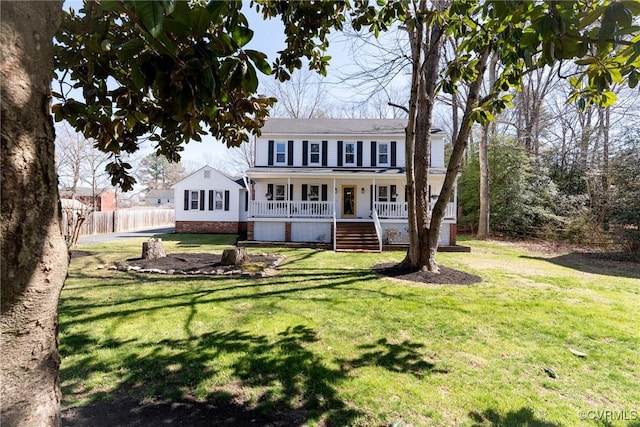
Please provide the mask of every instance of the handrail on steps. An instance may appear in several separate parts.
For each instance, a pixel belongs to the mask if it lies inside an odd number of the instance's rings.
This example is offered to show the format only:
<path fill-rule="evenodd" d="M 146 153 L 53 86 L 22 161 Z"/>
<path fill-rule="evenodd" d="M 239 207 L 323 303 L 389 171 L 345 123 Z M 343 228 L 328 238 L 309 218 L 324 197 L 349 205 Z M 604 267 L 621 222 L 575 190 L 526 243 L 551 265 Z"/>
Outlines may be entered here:
<path fill-rule="evenodd" d="M 337 223 L 335 210 L 334 208 L 333 215 L 333 251 L 336 252 L 337 246 L 337 241 L 336 243 L 337 237 Z"/>
<path fill-rule="evenodd" d="M 374 222 L 374 224 L 378 241 L 379 249 L 380 252 L 382 252 L 382 235 L 381 226 L 378 215 L 376 209 L 372 209 L 372 215 Z"/>

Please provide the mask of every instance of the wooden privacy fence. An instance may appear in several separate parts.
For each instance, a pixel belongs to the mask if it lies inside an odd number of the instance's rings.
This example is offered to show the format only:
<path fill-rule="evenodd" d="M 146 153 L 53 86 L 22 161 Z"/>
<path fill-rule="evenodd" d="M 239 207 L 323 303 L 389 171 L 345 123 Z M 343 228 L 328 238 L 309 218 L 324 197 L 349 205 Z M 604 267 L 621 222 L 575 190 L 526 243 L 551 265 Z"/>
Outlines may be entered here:
<path fill-rule="evenodd" d="M 146 209 L 144 210 L 119 210 L 108 212 L 92 212 L 81 226 L 79 235 L 105 234 L 110 233 L 132 231 L 157 227 L 175 226 L 174 209 Z M 64 209 L 62 210 L 63 217 L 63 235 L 70 235 L 68 216 L 69 214 L 73 215 L 73 211 Z"/>

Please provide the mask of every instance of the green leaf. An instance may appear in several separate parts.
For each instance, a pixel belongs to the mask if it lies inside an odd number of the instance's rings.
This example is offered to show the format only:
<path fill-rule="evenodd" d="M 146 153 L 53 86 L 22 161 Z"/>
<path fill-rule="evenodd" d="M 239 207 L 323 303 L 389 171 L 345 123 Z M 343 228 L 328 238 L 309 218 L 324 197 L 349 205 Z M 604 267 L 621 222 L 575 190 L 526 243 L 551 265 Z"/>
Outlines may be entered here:
<path fill-rule="evenodd" d="M 575 62 L 576 65 L 583 66 L 594 64 L 597 64 L 598 62 L 598 58 L 592 57 L 589 58 L 577 60 Z"/>
<path fill-rule="evenodd" d="M 239 26 L 235 26 L 237 27 L 232 28 L 231 33 L 233 40 L 237 43 L 239 47 L 242 47 L 248 43 L 253 37 L 254 32 L 247 27 Z"/>
<path fill-rule="evenodd" d="M 120 53 L 119 57 L 122 61 L 127 61 L 131 59 L 138 54 L 144 49 L 145 45 L 141 39 L 137 38 L 133 38 L 128 41 L 121 46 L 119 51 Z"/>
<path fill-rule="evenodd" d="M 227 6 L 227 1 L 213 0 L 211 0 L 207 3 L 206 8 L 213 17 L 217 17 L 225 6 Z"/>
<path fill-rule="evenodd" d="M 203 7 L 195 7 L 191 12 L 189 17 L 191 25 L 191 29 L 192 33 L 197 35 L 200 37 L 208 30 L 211 23 L 211 15 L 207 9 Z"/>
<path fill-rule="evenodd" d="M 261 52 L 253 50 L 244 50 L 247 55 L 253 62 L 258 69 L 264 74 L 268 75 L 272 74 L 272 70 L 270 65 L 267 60 L 267 55 Z"/>
<path fill-rule="evenodd" d="M 145 77 L 139 67 L 132 67 L 131 70 L 131 77 L 136 89 L 140 90 L 141 89 L 145 86 Z"/>
<path fill-rule="evenodd" d="M 141 0 L 135 2 L 135 9 L 136 13 L 149 33 L 154 37 L 158 37 L 162 30 L 162 24 L 164 19 L 165 5 L 161 2 L 151 0 Z"/>
<path fill-rule="evenodd" d="M 242 82 L 242 88 L 247 92 L 252 94 L 256 92 L 258 87 L 258 80 L 255 69 L 251 63 L 246 62 L 246 73 L 243 77 Z"/>

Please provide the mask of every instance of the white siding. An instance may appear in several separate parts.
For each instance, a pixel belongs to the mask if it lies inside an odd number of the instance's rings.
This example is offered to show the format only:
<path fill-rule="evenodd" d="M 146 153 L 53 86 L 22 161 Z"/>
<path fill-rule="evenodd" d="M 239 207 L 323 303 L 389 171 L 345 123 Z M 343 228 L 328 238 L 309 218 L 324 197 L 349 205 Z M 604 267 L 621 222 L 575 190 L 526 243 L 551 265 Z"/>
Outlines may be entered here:
<path fill-rule="evenodd" d="M 406 221 L 381 221 L 381 225 L 383 240 L 383 244 L 409 244 L 408 230 Z M 439 246 L 448 246 L 450 242 L 450 224 L 444 222 L 441 227 L 438 243 Z"/>
<path fill-rule="evenodd" d="M 292 222 L 291 227 L 291 240 L 294 242 L 313 242 L 330 243 L 332 238 L 331 231 L 331 223 L 321 223 L 299 222 Z"/>
<path fill-rule="evenodd" d="M 240 198 L 241 188 L 238 184 L 212 168 L 207 166 L 199 170 L 188 177 L 180 181 L 174 185 L 175 197 L 175 215 L 176 221 L 239 221 L 240 210 L 241 202 Z M 205 201 L 204 210 L 196 209 L 184 209 L 184 190 L 193 191 L 199 191 L 204 190 Z M 219 210 L 209 210 L 209 190 L 222 191 L 224 196 L 224 191 L 229 191 L 229 211 L 224 211 L 224 199 L 223 202 L 223 209 Z M 209 172 L 209 178 L 205 178 L 205 172 Z"/>
<path fill-rule="evenodd" d="M 285 241 L 285 222 L 254 222 L 254 240 L 259 241 L 271 241 L 276 242 L 281 241 Z"/>
<path fill-rule="evenodd" d="M 432 139 L 431 162 L 431 167 L 437 167 L 441 168 L 445 166 L 444 151 L 444 143 L 443 139 L 439 138 Z M 404 161 L 404 154 L 403 159 Z"/>

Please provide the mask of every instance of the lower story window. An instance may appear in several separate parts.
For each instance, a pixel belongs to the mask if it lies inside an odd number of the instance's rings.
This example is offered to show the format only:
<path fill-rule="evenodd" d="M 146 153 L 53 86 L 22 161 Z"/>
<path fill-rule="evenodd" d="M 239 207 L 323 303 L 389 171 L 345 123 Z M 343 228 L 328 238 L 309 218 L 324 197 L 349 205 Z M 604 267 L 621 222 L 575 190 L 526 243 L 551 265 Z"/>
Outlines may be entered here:
<path fill-rule="evenodd" d="M 285 186 L 283 185 L 276 185 L 275 188 L 275 200 L 281 200 L 281 201 L 285 200 Z"/>
<path fill-rule="evenodd" d="M 214 206 L 215 210 L 222 210 L 224 207 L 223 199 L 223 195 L 222 191 L 216 191 L 218 190 L 214 191 Z"/>
<path fill-rule="evenodd" d="M 385 202 L 389 201 L 389 190 L 387 186 L 379 186 L 378 189 L 378 201 L 381 202 Z"/>
<path fill-rule="evenodd" d="M 190 191 L 190 209 L 195 210 L 199 209 L 199 191 Z"/>
<path fill-rule="evenodd" d="M 309 186 L 308 195 L 308 200 L 313 201 L 318 201 L 319 199 L 319 186 L 317 185 L 311 185 Z"/>

